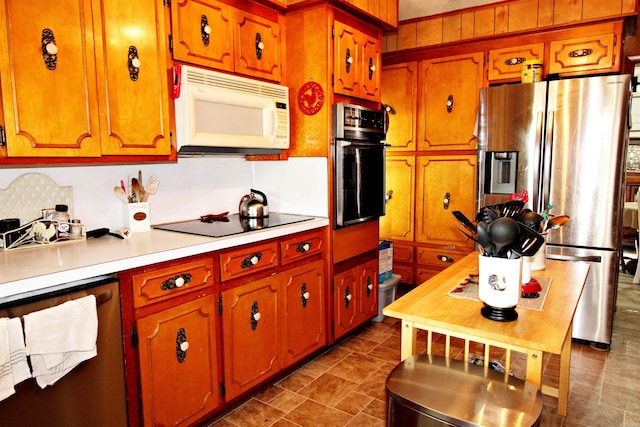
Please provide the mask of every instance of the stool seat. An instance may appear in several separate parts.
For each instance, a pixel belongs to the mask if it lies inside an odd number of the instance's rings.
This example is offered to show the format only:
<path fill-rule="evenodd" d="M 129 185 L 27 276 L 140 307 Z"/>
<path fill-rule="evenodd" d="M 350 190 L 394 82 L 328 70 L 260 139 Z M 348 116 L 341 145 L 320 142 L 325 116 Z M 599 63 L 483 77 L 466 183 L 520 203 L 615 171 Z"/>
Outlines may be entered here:
<path fill-rule="evenodd" d="M 394 368 L 386 380 L 387 404 L 387 426 L 404 427 L 431 425 L 476 426 L 499 426 L 510 427 L 539 425 L 543 402 L 541 391 L 533 385 L 503 373 L 496 372 L 486 367 L 476 366 L 462 361 L 422 354 L 409 357 Z"/>

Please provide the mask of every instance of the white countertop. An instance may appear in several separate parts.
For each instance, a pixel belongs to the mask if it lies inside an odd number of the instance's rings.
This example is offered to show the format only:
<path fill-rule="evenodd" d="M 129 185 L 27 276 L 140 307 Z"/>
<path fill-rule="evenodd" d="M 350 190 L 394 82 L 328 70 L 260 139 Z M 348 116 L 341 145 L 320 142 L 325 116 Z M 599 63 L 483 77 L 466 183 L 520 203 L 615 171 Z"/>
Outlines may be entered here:
<path fill-rule="evenodd" d="M 25 296 L 72 282 L 152 264 L 256 242 L 318 228 L 329 225 L 328 218 L 316 218 L 311 220 L 219 238 L 213 238 L 153 229 L 149 232 L 137 233 L 124 240 L 109 235 L 98 238 L 90 238 L 84 241 L 0 252 L 0 304 Z"/>

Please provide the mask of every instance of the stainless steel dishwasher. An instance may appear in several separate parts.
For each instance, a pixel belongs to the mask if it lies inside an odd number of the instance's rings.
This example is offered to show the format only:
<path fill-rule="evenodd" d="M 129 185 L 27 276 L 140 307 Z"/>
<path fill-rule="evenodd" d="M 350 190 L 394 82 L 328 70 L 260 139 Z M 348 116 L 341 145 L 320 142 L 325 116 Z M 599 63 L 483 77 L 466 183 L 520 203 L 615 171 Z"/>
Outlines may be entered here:
<path fill-rule="evenodd" d="M 127 426 L 123 352 L 119 288 L 117 275 L 106 275 L 82 281 L 66 284 L 53 291 L 49 290 L 45 293 L 11 301 L 3 300 L 0 304 L 0 317 L 18 317 L 92 294 L 96 296 L 98 319 L 97 356 L 82 363 L 54 384 L 42 390 L 32 378 L 17 385 L 15 394 L 0 402 L 0 427 L 39 426 L 109 426 L 120 427 Z"/>

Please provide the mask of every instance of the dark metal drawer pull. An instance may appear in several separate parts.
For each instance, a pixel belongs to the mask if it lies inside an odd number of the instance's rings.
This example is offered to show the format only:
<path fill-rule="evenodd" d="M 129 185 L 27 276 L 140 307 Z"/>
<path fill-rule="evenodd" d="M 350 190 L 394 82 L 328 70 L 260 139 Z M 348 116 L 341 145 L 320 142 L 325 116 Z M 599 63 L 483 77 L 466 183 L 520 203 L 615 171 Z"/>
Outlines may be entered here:
<path fill-rule="evenodd" d="M 453 263 L 454 261 L 454 259 L 445 255 L 437 255 L 437 257 L 440 261 L 448 263 Z"/>
<path fill-rule="evenodd" d="M 42 30 L 41 42 L 42 46 L 42 52 L 44 63 L 47 69 L 51 70 L 55 70 L 57 65 L 57 54 L 58 50 L 54 34 L 51 29 L 46 28 Z"/>
<path fill-rule="evenodd" d="M 170 290 L 181 287 L 190 282 L 192 278 L 191 274 L 186 273 L 184 274 L 178 275 L 170 278 L 161 283 L 161 290 Z"/>
<path fill-rule="evenodd" d="M 186 358 L 186 351 L 188 350 L 189 346 L 184 328 L 180 328 L 177 332 L 176 341 L 176 355 L 179 363 L 183 363 Z"/>
<path fill-rule="evenodd" d="M 141 62 L 138 56 L 138 52 L 136 46 L 130 46 L 128 52 L 128 68 L 131 81 L 137 81 L 139 76 L 139 71 L 141 64 Z"/>
<path fill-rule="evenodd" d="M 260 312 L 259 311 L 258 303 L 259 302 L 255 301 L 252 304 L 250 321 L 252 330 L 255 331 L 258 325 L 258 321 L 260 320 L 261 316 Z"/>
<path fill-rule="evenodd" d="M 256 58 L 259 60 L 263 59 L 262 58 L 262 53 L 265 46 L 260 33 L 256 33 L 255 38 Z"/>
<path fill-rule="evenodd" d="M 347 286 L 345 289 L 345 296 L 344 300 L 345 304 L 345 308 L 349 308 L 349 304 L 352 298 L 352 296 L 350 292 L 350 288 Z"/>
<path fill-rule="evenodd" d="M 256 265 L 261 261 L 262 257 L 263 256 L 261 252 L 259 252 L 249 256 L 243 260 L 241 264 L 241 268 L 248 268 Z"/>
<path fill-rule="evenodd" d="M 371 279 L 371 276 L 367 276 L 366 289 L 366 293 L 367 297 L 370 297 L 371 291 L 372 291 L 374 286 Z"/>
<path fill-rule="evenodd" d="M 307 289 L 306 283 L 303 282 L 301 286 L 301 299 L 302 307 L 305 308 L 307 307 L 307 302 L 310 297 L 310 294 Z"/>
<path fill-rule="evenodd" d="M 200 24 L 201 28 L 201 33 L 202 41 L 204 46 L 208 46 L 210 42 L 211 27 L 209 25 L 207 16 L 203 14 L 202 16 L 201 14 L 201 20 Z"/>
<path fill-rule="evenodd" d="M 312 245 L 313 246 L 311 242 L 301 242 L 303 243 L 299 243 L 296 247 L 296 252 L 300 252 L 302 253 L 307 252 L 312 249 Z"/>

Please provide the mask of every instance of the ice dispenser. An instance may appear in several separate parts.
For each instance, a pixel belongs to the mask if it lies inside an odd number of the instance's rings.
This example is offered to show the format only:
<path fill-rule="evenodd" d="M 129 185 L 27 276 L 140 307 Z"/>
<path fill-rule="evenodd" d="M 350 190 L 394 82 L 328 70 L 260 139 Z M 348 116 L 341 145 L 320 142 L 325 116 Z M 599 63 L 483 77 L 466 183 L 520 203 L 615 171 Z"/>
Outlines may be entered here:
<path fill-rule="evenodd" d="M 518 160 L 518 151 L 494 151 L 486 153 L 484 191 L 485 194 L 511 194 L 516 193 L 516 183 Z"/>

